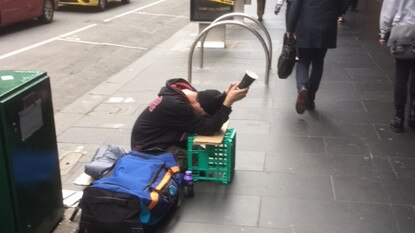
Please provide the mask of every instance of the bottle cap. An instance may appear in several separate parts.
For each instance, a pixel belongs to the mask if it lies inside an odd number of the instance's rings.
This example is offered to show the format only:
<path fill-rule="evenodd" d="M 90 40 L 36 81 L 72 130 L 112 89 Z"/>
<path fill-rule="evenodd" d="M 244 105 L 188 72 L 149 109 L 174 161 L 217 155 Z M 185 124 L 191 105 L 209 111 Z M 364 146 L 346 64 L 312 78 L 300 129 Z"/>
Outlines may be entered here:
<path fill-rule="evenodd" d="M 185 172 L 186 175 L 191 175 L 192 173 L 192 171 L 188 170 L 186 171 Z"/>

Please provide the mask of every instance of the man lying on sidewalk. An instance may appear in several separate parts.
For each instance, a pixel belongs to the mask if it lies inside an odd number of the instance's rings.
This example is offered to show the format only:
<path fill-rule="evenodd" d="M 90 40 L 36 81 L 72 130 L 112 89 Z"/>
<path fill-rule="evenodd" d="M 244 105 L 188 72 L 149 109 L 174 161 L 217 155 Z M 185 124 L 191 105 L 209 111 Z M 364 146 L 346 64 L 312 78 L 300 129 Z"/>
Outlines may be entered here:
<path fill-rule="evenodd" d="M 222 126 L 229 118 L 232 104 L 244 98 L 248 92 L 248 88 L 242 89 L 238 89 L 236 84 L 231 84 L 226 92 L 222 92 L 215 90 L 198 91 L 189 83 L 183 79 L 171 79 L 166 82 L 166 86 L 159 91 L 158 96 L 140 115 L 134 124 L 131 136 L 131 148 L 134 150 L 152 153 L 158 153 L 164 151 L 168 151 L 174 154 L 181 170 L 184 171 L 187 165 L 186 160 L 187 156 L 186 149 L 187 136 L 191 134 L 208 135 L 212 135 L 218 132 Z"/>

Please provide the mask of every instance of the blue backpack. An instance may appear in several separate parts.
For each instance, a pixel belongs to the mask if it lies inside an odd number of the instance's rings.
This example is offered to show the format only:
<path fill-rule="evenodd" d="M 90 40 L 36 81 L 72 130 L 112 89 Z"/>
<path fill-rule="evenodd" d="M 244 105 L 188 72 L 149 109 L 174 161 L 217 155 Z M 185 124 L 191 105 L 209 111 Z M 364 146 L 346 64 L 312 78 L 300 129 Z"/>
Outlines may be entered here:
<path fill-rule="evenodd" d="M 108 232 L 115 232 L 119 233 L 124 232 L 143 232 L 142 228 L 156 224 L 173 208 L 177 205 L 181 185 L 182 175 L 179 171 L 179 167 L 172 153 L 167 153 L 156 155 L 151 155 L 140 152 L 131 151 L 118 160 L 111 173 L 107 177 L 94 181 L 91 186 L 85 189 L 83 197 L 80 204 L 82 210 L 80 226 L 80 232 L 86 232 L 90 233 L 97 232 L 101 233 Z"/>

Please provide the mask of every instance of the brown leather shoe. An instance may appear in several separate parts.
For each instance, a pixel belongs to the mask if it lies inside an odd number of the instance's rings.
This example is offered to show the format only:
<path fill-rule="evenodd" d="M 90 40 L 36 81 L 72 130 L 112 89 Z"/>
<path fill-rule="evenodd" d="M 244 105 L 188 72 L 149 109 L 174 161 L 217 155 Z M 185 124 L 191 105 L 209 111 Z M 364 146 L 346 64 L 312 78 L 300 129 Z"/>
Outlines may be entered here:
<path fill-rule="evenodd" d="M 308 99 L 308 90 L 304 88 L 302 88 L 299 93 L 297 99 L 296 106 L 296 110 L 298 114 L 303 114 L 305 111 L 307 107 Z"/>

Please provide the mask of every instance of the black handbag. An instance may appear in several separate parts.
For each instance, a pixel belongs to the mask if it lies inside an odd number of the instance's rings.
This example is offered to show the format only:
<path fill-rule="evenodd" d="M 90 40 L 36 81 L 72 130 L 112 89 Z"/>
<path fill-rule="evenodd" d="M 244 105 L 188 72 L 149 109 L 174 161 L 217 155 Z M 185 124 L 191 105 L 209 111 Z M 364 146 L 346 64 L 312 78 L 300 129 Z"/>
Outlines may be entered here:
<path fill-rule="evenodd" d="M 284 34 L 283 45 L 281 53 L 278 59 L 278 66 L 277 64 L 278 72 L 278 77 L 281 79 L 286 79 L 292 72 L 295 65 L 296 59 L 296 48 L 295 44 L 296 42 L 294 36 L 288 37 Z"/>

